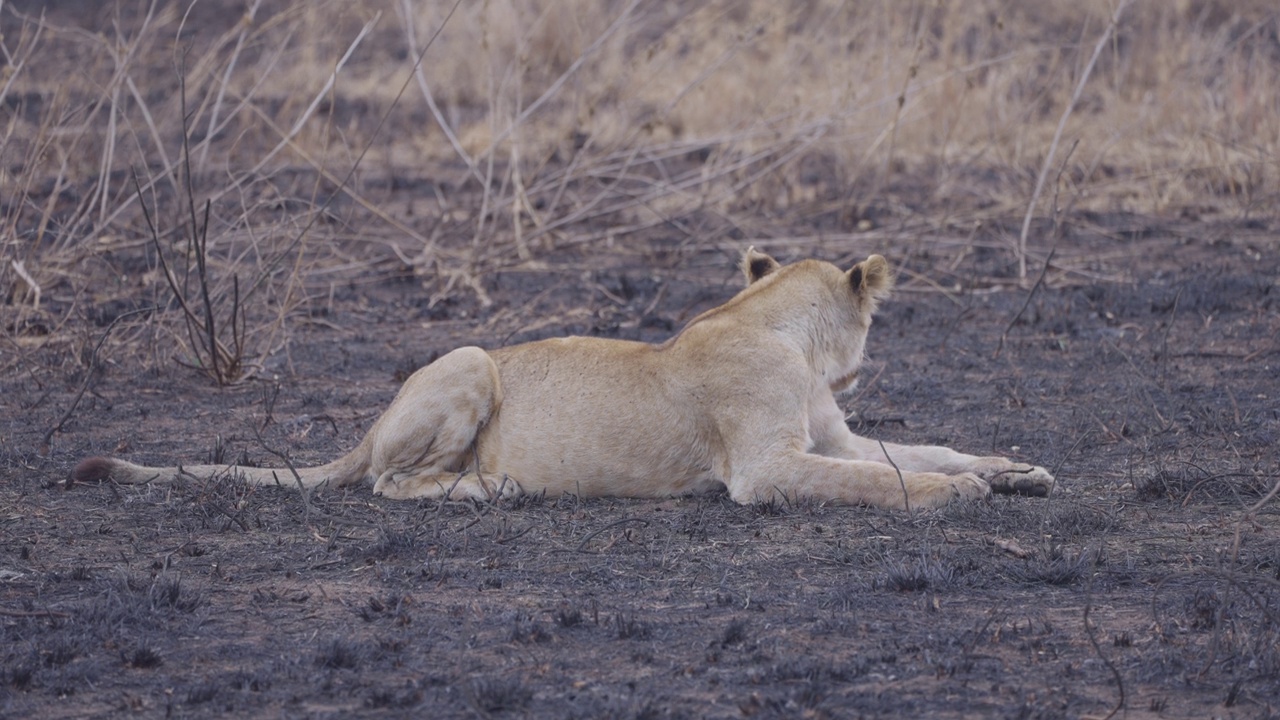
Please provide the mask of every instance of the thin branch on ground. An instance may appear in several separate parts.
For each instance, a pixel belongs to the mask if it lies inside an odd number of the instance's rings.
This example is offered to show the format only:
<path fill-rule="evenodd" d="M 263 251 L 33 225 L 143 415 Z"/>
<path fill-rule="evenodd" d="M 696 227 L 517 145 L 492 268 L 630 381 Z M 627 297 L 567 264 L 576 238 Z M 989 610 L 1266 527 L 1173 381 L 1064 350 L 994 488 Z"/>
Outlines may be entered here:
<path fill-rule="evenodd" d="M 649 526 L 649 521 L 639 518 L 624 518 L 619 520 L 605 525 L 598 529 L 587 534 L 581 541 L 575 550 L 577 552 L 586 552 L 585 548 L 590 541 L 604 532 L 621 525 L 634 523 L 644 527 Z"/>
<path fill-rule="evenodd" d="M 886 458 L 895 471 L 900 482 L 904 500 L 904 507 L 908 514 L 912 514 L 912 510 L 909 499 L 909 494 L 905 485 L 905 480 L 901 470 L 893 460 L 887 450 L 886 446 L 882 440 L 878 440 L 879 445 Z"/>
<path fill-rule="evenodd" d="M 1116 705 L 1101 720 L 1109 720 L 1125 707 L 1126 701 L 1126 693 L 1123 678 L 1113 661 L 1102 652 L 1092 625 L 1089 620 L 1093 602 L 1093 582 L 1094 568 L 1090 568 L 1088 582 L 1086 588 L 1086 602 L 1083 612 L 1083 625 L 1091 645 L 1097 655 L 1112 673 L 1118 689 L 1119 696 Z M 1094 552 L 1094 564 L 1095 568 L 1101 553 Z"/>
<path fill-rule="evenodd" d="M 1053 248 L 1046 258 L 1038 279 L 1029 292 L 1023 305 L 1010 321 L 1001 334 L 996 351 L 993 355 L 993 359 L 998 359 L 1004 347 L 1008 334 L 1027 309 L 1044 281 L 1057 249 Z"/>
<path fill-rule="evenodd" d="M 95 345 L 89 359 L 84 378 L 74 398 L 58 421 L 48 429 L 43 437 L 40 448 L 40 454 L 48 456 L 51 439 L 54 434 L 61 431 L 65 423 L 71 418 L 88 388 L 94 376 L 94 367 L 96 366 L 98 353 L 112 331 L 122 319 L 136 315 L 156 311 L 158 307 L 151 306 L 122 313 L 114 318 L 107 327 Z"/>

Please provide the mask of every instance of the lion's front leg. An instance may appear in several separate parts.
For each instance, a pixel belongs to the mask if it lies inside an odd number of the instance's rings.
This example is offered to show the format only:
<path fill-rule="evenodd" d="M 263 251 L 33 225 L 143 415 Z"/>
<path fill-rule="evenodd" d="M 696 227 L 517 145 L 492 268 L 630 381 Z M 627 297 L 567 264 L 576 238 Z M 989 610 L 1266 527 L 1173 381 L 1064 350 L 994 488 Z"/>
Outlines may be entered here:
<path fill-rule="evenodd" d="M 1049 496 L 1055 485 L 1054 477 L 1045 468 L 994 456 L 982 457 L 965 454 L 942 446 L 906 445 L 879 442 L 849 433 L 847 441 L 837 445 L 829 444 L 821 448 L 827 456 L 871 461 L 894 465 L 905 472 L 973 473 L 989 483 L 993 492 L 1004 494 L 1017 494 L 1040 497 Z"/>
<path fill-rule="evenodd" d="M 883 443 L 859 436 L 850 431 L 833 400 L 828 408 L 813 419 L 814 452 L 829 457 L 876 462 L 893 465 L 904 472 L 942 473 L 946 474 L 973 473 L 989 483 L 993 492 L 1004 494 L 1018 494 L 1041 497 L 1048 496 L 1055 486 L 1055 479 L 1045 468 L 994 456 L 983 457 L 965 454 L 942 446 Z"/>
<path fill-rule="evenodd" d="M 903 471 L 955 473 L 973 473 L 989 483 L 993 492 L 1003 494 L 1017 494 L 1040 497 L 1048 496 L 1056 484 L 1053 477 L 1045 468 L 994 456 L 981 457 L 961 453 L 944 446 L 884 444 L 852 434 L 850 445 L 856 448 L 855 453 L 859 458 L 896 465 Z"/>
<path fill-rule="evenodd" d="M 883 463 L 837 459 L 813 454 L 791 451 L 747 460 L 726 483 L 732 498 L 740 504 L 778 499 L 791 500 L 799 497 L 843 504 L 862 505 L 890 509 L 916 509 L 941 507 L 954 501 L 984 499 L 991 493 L 988 483 L 972 472 L 956 473 L 897 471 Z"/>

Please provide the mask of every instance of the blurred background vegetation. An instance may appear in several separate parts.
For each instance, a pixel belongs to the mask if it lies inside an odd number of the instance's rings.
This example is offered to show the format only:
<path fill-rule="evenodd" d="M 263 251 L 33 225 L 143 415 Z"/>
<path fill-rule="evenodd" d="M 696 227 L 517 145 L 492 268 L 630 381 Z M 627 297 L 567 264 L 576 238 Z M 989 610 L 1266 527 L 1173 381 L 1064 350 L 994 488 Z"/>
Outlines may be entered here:
<path fill-rule="evenodd" d="M 340 281 L 365 282 L 412 272 L 438 295 L 469 290 L 486 302 L 483 276 L 489 268 L 536 264 L 558 251 L 606 254 L 658 228 L 688 244 L 763 242 L 775 248 L 861 234 L 881 245 L 939 237 L 981 242 L 1009 253 L 1008 277 L 1025 287 L 1047 255 L 1054 227 L 1126 214 L 1245 222 L 1275 214 L 1280 146 L 1280 10 L 1269 0 L 890 1 L 724 0 L 696 3 L 599 0 L 447 2 L 406 0 L 99 3 L 0 1 L 0 334 L 6 347 L 43 345 L 88 318 L 101 325 L 125 310 L 166 302 L 172 287 L 159 260 L 170 252 L 178 285 L 206 282 L 224 327 L 250 316 L 281 333 L 291 315 Z"/>

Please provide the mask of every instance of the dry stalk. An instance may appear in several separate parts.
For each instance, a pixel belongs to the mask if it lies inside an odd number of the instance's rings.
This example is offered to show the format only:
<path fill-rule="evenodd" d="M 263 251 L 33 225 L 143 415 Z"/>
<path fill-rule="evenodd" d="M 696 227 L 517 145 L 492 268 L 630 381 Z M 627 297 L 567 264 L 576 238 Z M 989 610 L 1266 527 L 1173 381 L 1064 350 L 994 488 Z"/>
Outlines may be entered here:
<path fill-rule="evenodd" d="M 300 115 L 287 133 L 277 143 L 274 147 L 262 156 L 254 166 L 239 175 L 218 192 L 211 196 L 209 200 L 216 201 L 249 181 L 258 177 L 262 170 L 283 150 L 291 144 L 293 140 L 301 131 L 321 104 L 330 93 L 339 75 L 356 50 L 381 18 L 380 12 L 365 24 L 338 61 L 323 86 L 313 97 L 310 103 Z"/>
<path fill-rule="evenodd" d="M 686 96 L 700 86 L 736 56 L 747 45 L 754 42 L 757 36 L 753 34 L 745 34 L 722 51 L 720 55 L 707 65 L 688 83 L 678 91 L 674 95 L 662 108 L 657 117 L 664 117 L 674 110 Z"/>
<path fill-rule="evenodd" d="M 1050 551 L 1052 535 L 1044 530 L 1048 526 L 1050 509 L 1055 506 L 1055 500 L 1062 495 L 1061 491 L 1056 493 L 1051 491 L 1044 499 L 1040 522 L 1042 530 L 1041 535 L 1045 545 L 1044 550 L 1047 555 Z M 1090 434 L 1091 430 L 1085 430 L 1075 441 L 1072 445 L 1058 460 L 1050 470 L 1050 474 L 1056 478 L 1060 476 L 1060 470 Z"/>
<path fill-rule="evenodd" d="M 359 158 L 350 172 L 341 177 L 327 168 L 303 146 L 291 139 L 288 148 L 321 177 L 337 187 L 331 198 L 340 192 L 395 230 L 425 245 L 430 242 L 428 238 L 404 223 L 353 189 L 349 187 L 350 176 L 359 163 Z M 286 131 L 258 106 L 250 104 L 247 108 L 269 129 L 282 137 L 286 137 Z M 332 200 L 318 206 L 314 214 L 318 217 L 325 211 Z"/>
<path fill-rule="evenodd" d="M 0 49 L 3 53 L 7 72 L 3 84 L 0 88 L 0 105 L 3 105 L 6 97 L 32 58 L 39 45 L 45 27 L 42 17 L 40 22 L 31 22 L 24 19 L 15 47 L 11 49 L 5 37 L 0 35 Z M 0 11 L 4 5 L 0 2 Z"/>
<path fill-rule="evenodd" d="M 118 118 L 124 114 L 120 101 L 121 89 L 128 74 L 128 70 L 139 49 L 142 45 L 154 18 L 157 0 L 151 0 L 136 37 L 132 43 L 124 43 L 123 38 L 117 37 L 117 43 L 123 46 L 123 52 L 115 53 L 103 37 L 102 44 L 111 56 L 115 65 L 113 76 L 107 87 L 108 98 L 107 109 L 107 129 L 105 134 L 97 192 L 99 205 L 98 226 L 104 227 L 108 213 L 108 202 L 111 198 L 110 188 L 111 172 L 115 165 L 114 159 L 116 147 Z"/>
<path fill-rule="evenodd" d="M 201 368 L 221 386 L 240 380 L 243 355 L 244 321 L 240 306 L 238 278 L 233 278 L 233 297 L 231 315 L 231 348 L 224 345 L 218 331 L 214 302 L 209 291 L 210 280 L 207 268 L 207 233 L 211 203 L 206 202 L 203 224 L 198 223 L 192 208 L 190 244 L 197 263 L 197 280 L 201 312 L 192 306 L 187 297 L 188 270 L 181 285 L 167 262 L 155 223 L 145 202 L 140 199 L 140 204 L 155 247 L 162 272 L 173 295 L 182 310 L 190 346 Z M 134 181 L 137 194 L 142 195 L 141 184 L 135 174 Z"/>
<path fill-rule="evenodd" d="M 904 507 L 910 516 L 912 511 L 909 500 L 909 494 L 905 485 L 905 480 L 902 472 L 893 460 L 887 450 L 883 441 L 879 440 L 878 442 L 882 451 L 889 463 L 895 471 L 900 482 L 904 500 Z"/>
<path fill-rule="evenodd" d="M 199 164 L 202 169 L 207 165 L 207 156 L 210 144 L 207 140 L 214 137 L 218 127 L 219 114 L 224 101 L 225 95 L 246 40 L 249 34 L 249 30 L 253 25 L 263 0 L 254 0 L 252 4 L 246 11 L 240 24 L 241 29 L 236 38 L 236 44 L 224 69 L 210 113 L 206 133 L 206 142 L 202 143 L 200 153 Z"/>
<path fill-rule="evenodd" d="M 538 98 L 515 117 L 506 129 L 491 138 L 488 149 L 480 155 L 491 157 L 496 148 L 545 103 L 555 96 L 570 78 L 619 30 L 627 23 L 636 7 L 640 4 L 640 0 L 631 0 L 610 26 L 585 49 L 582 53 Z"/>
<path fill-rule="evenodd" d="M 480 210 L 476 220 L 476 225 L 471 244 L 472 257 L 478 254 L 487 218 L 490 212 L 491 192 L 495 168 L 495 155 L 492 151 L 492 144 L 490 150 L 484 154 L 485 166 L 483 177 Z M 489 103 L 488 118 L 490 136 L 496 135 L 497 119 L 499 110 L 497 85 L 494 79 L 496 69 L 491 65 L 491 71 L 486 78 L 488 103 Z M 482 18 L 482 37 L 487 34 L 487 12 Z M 487 45 L 487 40 L 483 40 L 481 45 Z"/>
<path fill-rule="evenodd" d="M 917 37 L 912 55 L 899 93 L 896 97 L 893 118 L 889 128 L 888 145 L 882 170 L 877 183 L 882 187 L 887 181 L 893 169 L 893 159 L 896 148 L 898 131 L 905 109 L 908 92 L 912 83 L 918 75 L 920 66 L 919 59 L 924 46 L 924 39 L 918 26 L 916 31 Z"/>
<path fill-rule="evenodd" d="M 1111 672 L 1118 688 L 1118 697 L 1116 705 L 1100 720 L 1109 720 L 1125 707 L 1126 701 L 1126 695 L 1123 677 L 1113 661 L 1103 653 L 1095 635 L 1093 626 L 1089 619 L 1090 612 L 1093 604 L 1093 584 L 1094 568 L 1090 568 L 1088 581 L 1086 589 L 1086 600 L 1082 619 L 1085 631 L 1092 647 L 1097 655 Z M 1094 554 L 1094 566 L 1098 561 L 1101 550 Z"/>
<path fill-rule="evenodd" d="M 524 79 L 528 71 L 527 52 L 518 49 L 518 66 L 513 70 L 509 68 L 501 80 L 497 80 L 498 68 L 491 64 L 492 71 L 488 78 L 490 146 L 482 155 L 486 162 L 482 183 L 480 207 L 472 239 L 472 252 L 465 270 L 455 270 L 451 283 L 461 278 L 475 290 L 482 303 L 488 305 L 488 298 L 480 289 L 475 273 L 494 259 L 506 256 L 509 249 L 493 243 L 483 243 L 487 233 L 498 220 L 499 208 L 510 208 L 516 259 L 527 260 L 531 255 L 531 241 L 584 218 L 582 211 L 562 217 L 553 227 L 538 214 L 530 197 L 541 194 L 553 186 L 555 199 L 545 212 L 548 217 L 556 213 L 560 201 L 583 156 L 576 152 L 568 170 L 537 182 L 537 175 L 547 163 L 539 164 L 530 180 L 526 182 L 522 159 L 521 129 L 537 108 L 555 95 L 565 83 L 629 18 L 637 3 L 632 3 L 530 106 L 523 107 Z M 504 90 L 510 81 L 514 83 L 514 115 L 502 132 L 498 132 L 498 120 L 503 114 Z M 505 141 L 510 143 L 510 156 L 498 188 L 494 189 L 496 149 Z M 587 203 L 588 207 L 611 196 L 610 187 L 606 187 Z M 638 144 L 629 148 L 631 162 L 642 149 Z M 532 231 L 526 236 L 525 214 L 532 223 Z M 487 23 L 482 16 L 482 32 L 487 33 Z M 633 207 L 635 203 L 626 203 L 625 207 Z"/>
<path fill-rule="evenodd" d="M 1256 513 L 1280 493 L 1280 480 L 1277 481 L 1271 490 L 1255 504 L 1247 508 L 1235 524 L 1230 558 L 1231 566 L 1227 572 L 1231 575 L 1235 575 L 1235 569 L 1239 562 L 1239 557 L 1243 525 L 1246 520 L 1255 522 Z M 1224 616 L 1232 601 L 1231 590 L 1236 586 L 1236 582 L 1229 582 L 1223 592 L 1224 598 L 1218 607 L 1214 625 L 1214 633 L 1209 652 L 1209 656 L 1200 672 L 1201 677 L 1214 665 L 1221 640 L 1222 627 L 1226 624 Z M 1274 624 L 1274 620 L 1265 605 L 1261 605 L 1263 611 Z M 1249 597 L 1256 602 L 1256 598 Z"/>
<path fill-rule="evenodd" d="M 253 101 L 261 87 L 271 75 L 289 47 L 288 37 L 275 46 L 275 52 L 257 65 L 258 73 L 257 81 L 242 95 L 237 98 L 237 104 L 195 147 L 202 151 L 206 150 L 216 136 L 226 130 L 242 111 L 246 109 L 258 110 Z M 108 216 L 104 222 L 111 225 L 126 211 L 131 208 L 133 201 L 138 195 L 134 194 L 124 198 Z M 178 170 L 180 159 L 160 168 L 159 176 L 173 176 Z M 216 202 L 226 192 L 236 189 L 246 179 L 233 180 L 234 185 L 210 198 Z M 146 192 L 150 192 L 157 181 L 157 177 L 151 176 L 141 187 Z M 211 62 L 206 59 L 196 63 L 197 66 Z M 192 122 L 196 119 L 193 115 Z"/>
<path fill-rule="evenodd" d="M 1051 265 L 1057 247 L 1051 249 L 1049 254 L 1046 258 L 1039 276 L 1036 282 L 1028 293 L 1023 305 L 1009 322 L 1000 336 L 997 348 L 993 355 L 993 359 L 999 358 L 1008 335 L 1029 306 L 1037 291 L 1043 284 Z"/>
<path fill-rule="evenodd" d="M 355 172 L 380 134 L 391 112 L 398 103 L 412 79 L 412 73 L 402 84 L 392 104 L 380 118 L 368 141 L 344 176 L 337 183 L 337 188 L 316 211 L 312 213 L 305 224 L 288 245 L 265 264 L 258 277 L 246 293 L 246 298 L 252 296 L 275 270 L 284 257 L 300 245 L 312 226 L 327 209 L 340 192 L 350 192 L 347 187 Z M 272 152 L 274 154 L 284 147 L 292 144 L 306 117 L 310 115 L 318 105 L 320 100 L 336 80 L 337 75 L 356 47 L 380 17 L 380 13 L 374 19 L 367 23 L 334 68 L 323 91 L 317 95 L 311 106 L 290 132 L 285 135 Z M 462 1 L 456 0 L 436 32 L 418 55 L 414 67 L 419 67 L 426 54 Z M 264 166 L 265 162 L 259 162 L 258 168 Z M 380 213 L 381 217 L 390 217 Z"/>
<path fill-rule="evenodd" d="M 61 431 L 64 425 L 71 417 L 75 411 L 89 386 L 94 375 L 94 367 L 96 366 L 98 353 L 106 340 L 119 321 L 127 317 L 158 310 L 153 306 L 122 313 L 114 318 L 104 331 L 92 351 L 85 372 L 85 376 L 74 398 L 58 421 L 46 431 L 39 448 L 40 455 L 47 456 L 50 449 L 50 443 L 54 434 Z"/>
<path fill-rule="evenodd" d="M 652 160 L 640 164 L 639 158 L 644 148 L 635 145 L 620 157 L 610 159 L 604 166 L 580 168 L 581 177 L 606 181 L 601 190 L 575 210 L 546 221 L 525 235 L 526 244 L 545 234 L 578 224 L 586 224 L 650 206 L 660 199 L 674 195 L 690 194 L 691 211 L 695 208 L 707 209 L 734 197 L 747 187 L 793 160 L 820 140 L 831 126 L 826 120 L 808 125 L 803 132 L 760 150 L 733 157 L 716 168 L 697 167 L 671 179 L 664 179 L 663 173 L 650 177 L 634 172 L 637 165 L 655 165 Z M 615 226 L 576 240 L 573 244 L 590 242 L 606 235 L 619 236 L 658 225 L 672 222 L 673 218 L 659 216 L 656 220 L 640 222 L 630 226 Z M 699 147 L 727 147 L 739 139 L 739 135 L 700 142 Z M 627 192 L 623 189 L 623 181 L 645 181 L 650 187 L 643 193 Z M 749 171 L 745 177 L 727 184 L 715 195 L 709 192 L 717 183 L 743 171 Z M 500 250 L 491 250 L 489 259 L 499 256 Z M 709 191 L 699 195 L 693 193 L 699 187 Z M 552 206 L 549 213 L 559 210 Z"/>
<path fill-rule="evenodd" d="M 228 385 L 244 378 L 248 367 L 245 362 L 246 321 L 240 296 L 238 276 L 232 275 L 232 295 L 227 326 L 220 328 L 218 307 L 222 298 L 215 299 L 211 289 L 212 281 L 208 266 L 208 234 L 212 202 L 206 199 L 202 219 L 197 217 L 194 185 L 191 172 L 189 129 L 187 125 L 185 75 L 179 71 L 180 88 L 179 97 L 182 120 L 182 144 L 183 164 L 186 170 L 182 191 L 185 195 L 188 217 L 189 248 L 182 283 L 178 281 L 166 258 L 157 227 L 144 200 L 142 186 L 135 171 L 133 178 L 135 188 L 165 280 L 182 311 L 191 350 L 201 369 L 220 385 Z M 194 258 L 199 310 L 193 307 L 188 295 L 191 276 L 190 261 Z"/>
<path fill-rule="evenodd" d="M 428 84 L 421 63 L 422 55 L 418 54 L 414 17 L 410 0 L 401 0 L 399 8 L 405 28 L 406 41 L 411 55 L 418 55 L 418 62 L 414 63 L 413 74 L 430 112 L 456 154 L 466 165 L 471 176 L 480 183 L 484 181 L 477 168 L 475 161 L 462 146 L 451 126 L 445 119 L 436 102 Z M 442 30 L 448 19 L 444 21 L 427 42 L 427 46 L 431 45 Z"/>
<path fill-rule="evenodd" d="M 1046 179 L 1067 122 L 1078 101 L 1099 57 L 1117 28 L 1121 15 L 1131 0 L 1120 0 L 1113 12 L 1108 24 L 1099 38 L 1070 98 L 1060 117 L 1047 153 L 1037 177 L 1036 183 L 1024 217 L 1018 241 L 1017 254 L 1019 269 L 1019 279 L 1025 282 L 1027 267 L 1027 244 L 1031 221 Z"/>
<path fill-rule="evenodd" d="M 143 95 L 139 90 L 131 75 L 125 75 L 125 83 L 138 108 L 151 135 L 154 147 L 164 167 L 172 167 L 162 137 Z M 180 192 L 177 180 L 173 173 L 165 173 L 171 184 L 176 195 Z M 139 154 L 145 157 L 146 153 L 141 148 L 141 143 L 139 143 Z"/>
<path fill-rule="evenodd" d="M 640 519 L 642 518 L 627 517 L 607 524 L 585 535 L 576 548 L 574 552 L 583 553 L 590 552 L 586 550 L 587 544 L 596 537 L 609 530 L 623 525 L 636 524 L 642 527 L 646 527 L 650 524 L 648 520 Z"/>
<path fill-rule="evenodd" d="M 19 610 L 4 608 L 0 608 L 0 616 L 20 618 L 51 618 L 62 619 L 70 617 L 70 613 L 50 610 Z"/>

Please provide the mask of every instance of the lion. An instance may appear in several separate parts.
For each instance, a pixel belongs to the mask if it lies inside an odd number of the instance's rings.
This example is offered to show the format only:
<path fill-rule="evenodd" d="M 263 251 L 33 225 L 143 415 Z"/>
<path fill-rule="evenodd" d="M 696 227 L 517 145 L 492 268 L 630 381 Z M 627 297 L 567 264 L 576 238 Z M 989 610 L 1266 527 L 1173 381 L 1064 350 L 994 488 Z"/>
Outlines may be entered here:
<path fill-rule="evenodd" d="M 374 493 L 387 498 L 484 499 L 530 494 L 656 498 L 725 489 L 733 500 L 743 504 L 798 499 L 890 509 L 935 508 L 954 501 L 987 498 L 992 491 L 1047 497 L 1055 480 L 1043 467 L 1019 464 L 1005 458 L 970 456 L 945 447 L 882 443 L 853 434 L 836 399 L 855 387 L 873 314 L 893 286 L 887 260 L 875 254 L 845 270 L 825 261 L 805 260 L 787 265 L 749 247 L 740 264 L 748 285 L 724 304 L 700 314 L 663 344 L 584 337 L 553 338 L 491 350 L 459 347 L 413 373 L 354 450 L 327 465 L 286 470 L 224 465 L 145 467 L 117 459 L 90 457 L 74 467 L 71 482 L 149 483 L 232 474 L 254 484 L 317 487 L 372 481 Z"/>

